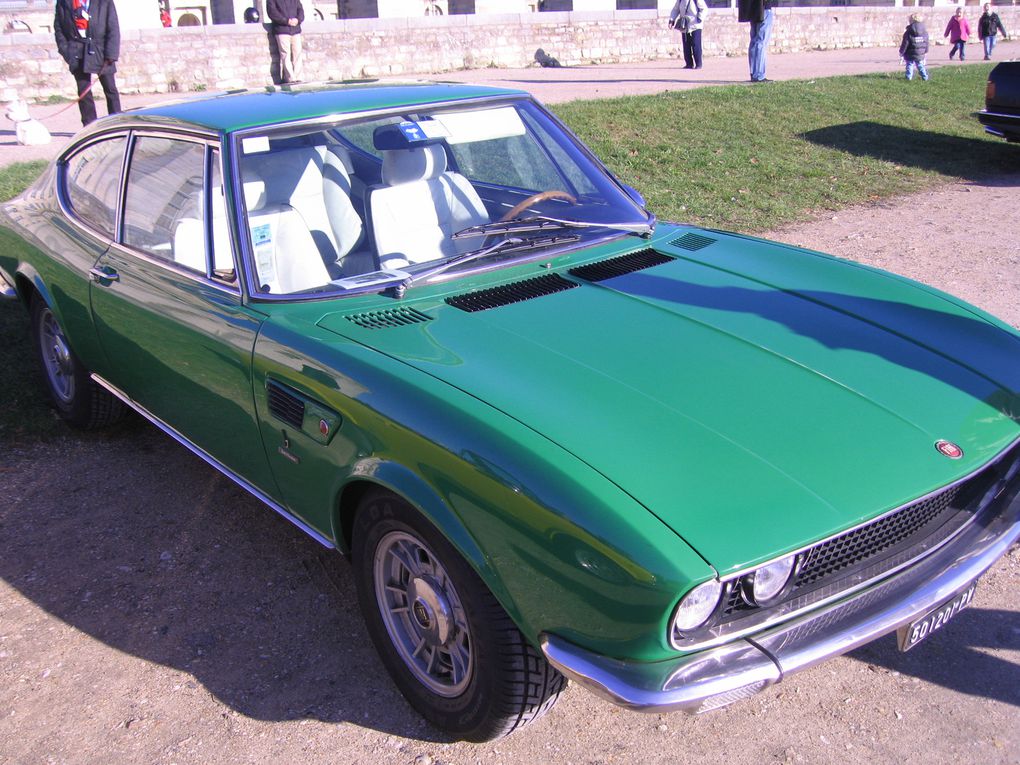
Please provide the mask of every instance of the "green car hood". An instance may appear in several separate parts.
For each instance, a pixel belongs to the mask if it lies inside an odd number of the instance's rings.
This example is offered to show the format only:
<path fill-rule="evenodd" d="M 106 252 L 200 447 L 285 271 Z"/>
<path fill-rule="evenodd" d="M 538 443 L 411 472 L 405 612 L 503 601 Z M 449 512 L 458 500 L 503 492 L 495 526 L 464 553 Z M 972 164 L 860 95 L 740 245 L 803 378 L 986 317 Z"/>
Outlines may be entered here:
<path fill-rule="evenodd" d="M 651 243 L 655 251 L 672 257 L 668 262 L 597 282 L 562 274 L 581 286 L 471 313 L 436 299 L 389 305 L 421 314 L 416 323 L 369 329 L 342 313 L 327 315 L 318 323 L 459 388 L 534 429 L 609 478 L 670 527 L 722 573 L 741 568 L 830 535 L 925 494 L 978 468 L 1020 436 L 1020 336 L 975 309 L 921 285 L 830 257 L 748 238 L 705 231 L 676 240 L 674 232 Z M 962 446 L 964 457 L 950 460 L 934 448 L 940 438 Z M 682 249 L 693 235 L 697 250 Z"/>

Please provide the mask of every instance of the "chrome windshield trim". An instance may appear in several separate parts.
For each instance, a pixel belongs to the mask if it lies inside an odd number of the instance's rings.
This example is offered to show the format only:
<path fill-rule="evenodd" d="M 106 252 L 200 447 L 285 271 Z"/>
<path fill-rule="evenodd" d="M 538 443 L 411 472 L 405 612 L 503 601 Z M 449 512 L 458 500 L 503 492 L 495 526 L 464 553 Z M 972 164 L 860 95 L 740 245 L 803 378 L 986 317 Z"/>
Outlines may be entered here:
<path fill-rule="evenodd" d="M 178 431 L 150 412 L 132 399 L 125 393 L 98 375 L 94 373 L 90 377 L 100 385 L 169 436 L 242 488 L 264 503 L 281 516 L 292 523 L 326 548 L 335 549 L 336 545 L 333 541 L 305 523 L 252 484 L 228 468 L 201 448 L 186 438 Z"/>

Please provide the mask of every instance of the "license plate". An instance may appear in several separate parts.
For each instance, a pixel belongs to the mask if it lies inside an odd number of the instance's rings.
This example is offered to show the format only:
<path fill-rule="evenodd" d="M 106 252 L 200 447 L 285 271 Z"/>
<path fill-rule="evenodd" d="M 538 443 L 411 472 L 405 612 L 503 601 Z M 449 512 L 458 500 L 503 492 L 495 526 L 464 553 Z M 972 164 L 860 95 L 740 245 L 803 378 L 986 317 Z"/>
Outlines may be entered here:
<path fill-rule="evenodd" d="M 897 632 L 900 651 L 907 651 L 932 634 L 941 629 L 973 602 L 977 582 L 973 582 L 965 589 L 943 604 L 905 626 L 900 628 Z"/>

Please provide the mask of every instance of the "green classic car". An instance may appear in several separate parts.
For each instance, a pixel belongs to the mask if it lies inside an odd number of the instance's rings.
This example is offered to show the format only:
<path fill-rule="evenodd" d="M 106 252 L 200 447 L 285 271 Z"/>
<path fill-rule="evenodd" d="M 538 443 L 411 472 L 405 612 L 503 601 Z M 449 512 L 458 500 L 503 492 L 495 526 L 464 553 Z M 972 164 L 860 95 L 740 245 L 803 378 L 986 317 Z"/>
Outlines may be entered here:
<path fill-rule="evenodd" d="M 633 709 L 707 711 L 751 695 L 792 673 L 896 630 L 906 651 L 968 606 L 977 580 L 1020 536 L 1020 333 L 989 315 L 922 284 L 821 254 L 735 234 L 654 220 L 636 191 L 621 183 L 555 118 L 523 91 L 438 84 L 365 84 L 219 95 L 117 115 L 83 130 L 30 190 L 1 208 L 0 287 L 30 310 L 34 340 L 53 405 L 72 426 L 98 428 L 132 408 L 323 544 L 350 556 L 367 627 L 394 682 L 426 719 L 455 736 L 479 741 L 508 733 L 547 712 L 569 680 Z"/>

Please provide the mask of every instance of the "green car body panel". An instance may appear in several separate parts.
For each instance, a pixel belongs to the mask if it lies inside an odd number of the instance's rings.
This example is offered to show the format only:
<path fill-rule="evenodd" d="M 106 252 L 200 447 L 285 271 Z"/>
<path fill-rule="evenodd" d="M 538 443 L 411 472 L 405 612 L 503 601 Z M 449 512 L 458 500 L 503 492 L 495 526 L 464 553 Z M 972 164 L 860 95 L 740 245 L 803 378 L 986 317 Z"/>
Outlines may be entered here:
<path fill-rule="evenodd" d="M 0 269 L 25 298 L 33 289 L 50 305 L 83 363 L 149 413 L 302 523 L 322 542 L 347 550 L 351 508 L 367 486 L 384 486 L 408 500 L 463 554 L 533 645 L 551 633 L 597 654 L 640 662 L 662 661 L 679 654 L 669 643 L 670 625 L 680 597 L 698 583 L 748 570 L 868 521 L 975 472 L 1020 438 L 1020 337 L 1016 330 L 950 296 L 911 281 L 821 254 L 738 235 L 661 222 L 650 238 L 623 234 L 537 260 L 411 287 L 400 299 L 384 294 L 260 301 L 241 278 L 232 290 L 180 277 L 68 222 L 52 191 L 57 177 L 51 168 L 24 196 L 2 208 Z M 223 168 L 235 166 L 235 130 L 409 105 L 521 97 L 508 90 L 451 86 L 349 87 L 338 113 L 334 89 L 202 101 L 148 109 L 122 119 L 132 124 L 220 137 Z M 571 282 L 569 289 L 483 311 L 463 311 L 447 299 L 552 274 Z M 662 263 L 596 281 L 573 269 L 646 250 L 662 255 Z M 304 403 L 304 420 L 285 422 L 269 405 L 270 390 Z M 417 319 L 396 326 L 372 327 L 358 318 L 391 311 L 413 311 Z M 116 288 L 88 277 L 93 267 L 120 274 Z M 949 460 L 934 447 L 942 439 L 960 445 L 963 457 Z M 240 186 L 226 184 L 229 210 Z"/>

